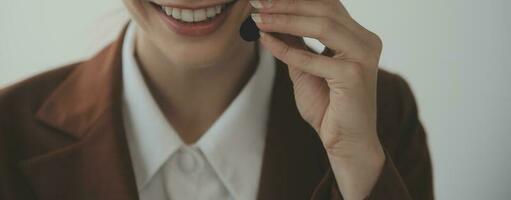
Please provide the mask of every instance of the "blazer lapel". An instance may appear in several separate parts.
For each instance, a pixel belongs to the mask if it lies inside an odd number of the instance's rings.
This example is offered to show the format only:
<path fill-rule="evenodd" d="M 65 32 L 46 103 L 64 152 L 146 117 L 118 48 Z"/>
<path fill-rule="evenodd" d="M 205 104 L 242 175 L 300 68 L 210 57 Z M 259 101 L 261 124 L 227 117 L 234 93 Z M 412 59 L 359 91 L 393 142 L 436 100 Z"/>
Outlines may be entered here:
<path fill-rule="evenodd" d="M 122 35 L 119 39 L 103 50 L 93 58 L 75 67 L 69 76 L 49 97 L 40 108 L 35 116 L 38 120 L 62 133 L 70 136 L 75 139 L 75 142 L 63 148 L 21 162 L 19 166 L 31 185 L 38 198 L 44 200 L 59 199 L 137 199 L 138 195 L 126 140 L 124 133 L 121 109 L 121 59 Z"/>

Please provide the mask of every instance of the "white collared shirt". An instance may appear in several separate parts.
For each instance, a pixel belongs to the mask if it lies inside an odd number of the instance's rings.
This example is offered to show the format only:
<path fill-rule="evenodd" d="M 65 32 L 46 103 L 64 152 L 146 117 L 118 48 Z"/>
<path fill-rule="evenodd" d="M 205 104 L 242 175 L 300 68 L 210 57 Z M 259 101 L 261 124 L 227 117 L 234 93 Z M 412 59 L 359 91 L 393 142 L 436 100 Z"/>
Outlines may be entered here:
<path fill-rule="evenodd" d="M 256 199 L 262 165 L 271 92 L 273 87 L 276 65 L 272 55 L 263 48 L 259 48 L 259 63 L 256 70 L 250 79 L 228 107 L 196 143 L 192 145 L 185 144 L 172 126 L 166 119 L 153 98 L 144 80 L 134 55 L 136 24 L 131 22 L 125 36 L 122 53 L 123 76 L 123 113 L 126 132 L 129 147 L 139 194 L 141 200 L 151 200 L 168 199 L 177 200 L 200 199 L 232 199 L 247 200 Z"/>

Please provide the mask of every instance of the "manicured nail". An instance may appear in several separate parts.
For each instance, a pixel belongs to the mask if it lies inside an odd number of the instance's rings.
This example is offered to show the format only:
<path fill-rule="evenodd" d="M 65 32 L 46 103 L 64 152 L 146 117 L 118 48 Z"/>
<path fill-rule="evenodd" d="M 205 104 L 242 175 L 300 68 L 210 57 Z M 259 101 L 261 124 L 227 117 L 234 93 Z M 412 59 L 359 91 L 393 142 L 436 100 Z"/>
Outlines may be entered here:
<path fill-rule="evenodd" d="M 251 16 L 254 22 L 259 23 L 263 22 L 262 21 L 260 15 L 261 14 L 256 13 L 252 13 Z"/>
<path fill-rule="evenodd" d="M 250 0 L 249 3 L 255 8 L 259 9 L 263 8 L 262 3 L 258 0 Z"/>

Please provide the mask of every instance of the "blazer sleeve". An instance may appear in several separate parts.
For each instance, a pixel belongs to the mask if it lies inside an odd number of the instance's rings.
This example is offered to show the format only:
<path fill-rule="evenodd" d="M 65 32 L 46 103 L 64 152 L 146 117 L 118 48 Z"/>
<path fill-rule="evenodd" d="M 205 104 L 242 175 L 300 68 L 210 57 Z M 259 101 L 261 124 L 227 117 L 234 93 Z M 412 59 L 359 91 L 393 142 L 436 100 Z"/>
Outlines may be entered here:
<path fill-rule="evenodd" d="M 386 160 L 380 176 L 367 199 L 372 200 L 388 199 L 419 200 L 433 200 L 434 196 L 433 187 L 432 168 L 426 134 L 418 115 L 418 110 L 415 98 L 409 86 L 403 78 L 396 76 L 398 88 L 401 97 L 402 113 L 402 117 L 398 135 L 398 141 L 392 149 L 385 147 Z"/>
<path fill-rule="evenodd" d="M 392 138 L 398 140 L 391 145 L 387 145 L 383 142 L 386 159 L 383 167 L 378 179 L 366 200 L 433 200 L 434 196 L 432 178 L 432 169 L 425 131 L 419 119 L 417 107 L 415 98 L 409 86 L 403 78 L 395 76 L 398 89 L 400 106 L 400 117 L 397 137 Z M 343 199 L 333 176 L 330 170 L 324 179 L 322 184 L 329 187 L 329 194 L 317 199 L 324 199 L 339 200 Z M 324 182 L 330 182 L 328 185 Z M 382 142 L 385 138 L 381 138 Z"/>

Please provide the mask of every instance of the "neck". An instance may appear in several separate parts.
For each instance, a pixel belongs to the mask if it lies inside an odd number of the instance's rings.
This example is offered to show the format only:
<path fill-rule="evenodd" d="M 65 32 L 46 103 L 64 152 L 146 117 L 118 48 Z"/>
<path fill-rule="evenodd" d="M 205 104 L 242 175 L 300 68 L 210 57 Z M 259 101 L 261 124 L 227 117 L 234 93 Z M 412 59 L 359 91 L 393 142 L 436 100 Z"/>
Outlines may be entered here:
<path fill-rule="evenodd" d="M 173 64 L 166 59 L 165 55 L 149 42 L 141 34 L 137 34 L 136 41 L 136 56 L 142 71 L 146 83 L 150 89 L 152 94 L 168 121 L 179 134 L 185 143 L 191 144 L 196 142 L 223 112 L 237 95 L 249 79 L 257 67 L 258 53 L 255 43 L 242 43 L 228 60 L 221 61 L 214 65 L 208 64 L 208 66 L 200 67 L 194 66 L 192 67 Z"/>

